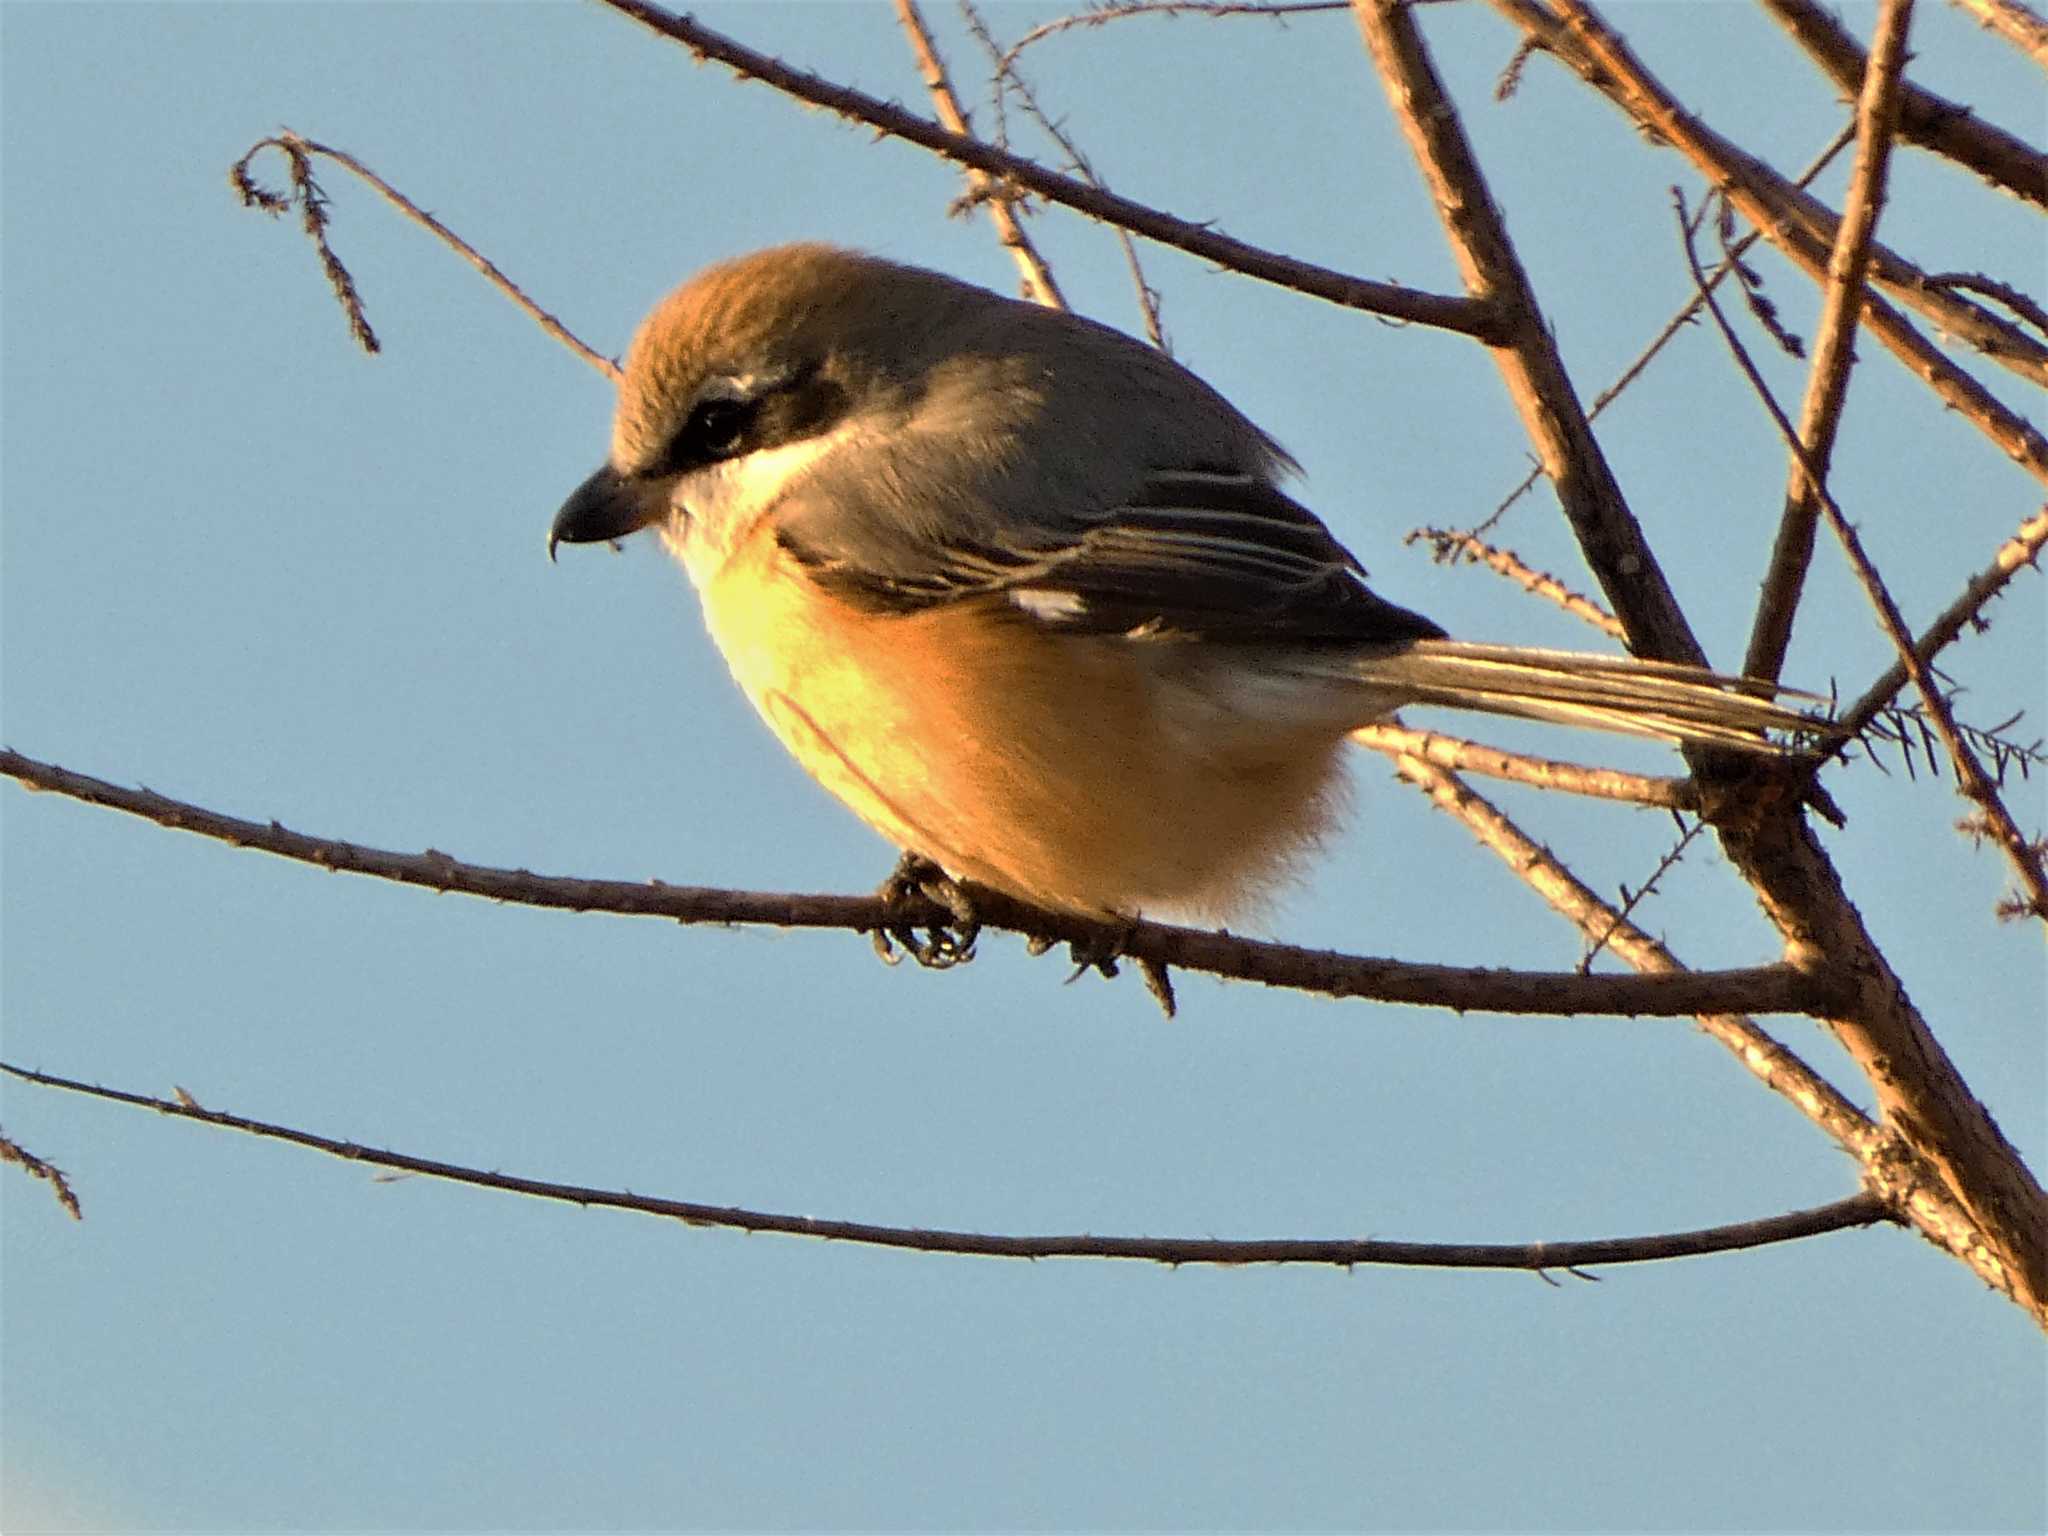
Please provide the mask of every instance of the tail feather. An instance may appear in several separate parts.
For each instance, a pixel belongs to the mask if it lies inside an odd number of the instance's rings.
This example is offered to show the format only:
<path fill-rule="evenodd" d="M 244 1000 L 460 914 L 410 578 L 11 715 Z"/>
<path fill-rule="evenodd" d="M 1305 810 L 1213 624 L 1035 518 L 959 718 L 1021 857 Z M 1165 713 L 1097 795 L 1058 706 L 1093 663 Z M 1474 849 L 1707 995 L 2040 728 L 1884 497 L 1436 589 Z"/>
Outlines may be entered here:
<path fill-rule="evenodd" d="M 1772 738 L 1772 732 L 1807 738 L 1831 734 L 1831 722 L 1780 700 L 1819 700 L 1759 679 L 1729 677 L 1700 667 L 1627 657 L 1444 640 L 1421 640 L 1395 652 L 1350 658 L 1351 675 L 1416 703 L 1446 706 L 1656 738 L 1676 743 L 1704 743 L 1775 756 L 1798 748 Z"/>

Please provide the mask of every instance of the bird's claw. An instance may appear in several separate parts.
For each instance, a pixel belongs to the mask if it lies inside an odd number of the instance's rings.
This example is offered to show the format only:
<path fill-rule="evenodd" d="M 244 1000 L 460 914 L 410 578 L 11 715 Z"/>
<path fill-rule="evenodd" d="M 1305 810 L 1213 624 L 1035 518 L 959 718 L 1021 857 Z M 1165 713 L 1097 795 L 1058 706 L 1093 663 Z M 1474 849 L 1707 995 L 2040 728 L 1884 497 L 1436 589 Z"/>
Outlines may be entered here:
<path fill-rule="evenodd" d="M 877 953 L 886 964 L 896 964 L 905 953 L 926 969 L 947 969 L 973 959 L 981 922 L 970 894 L 935 862 L 907 851 L 876 893 L 891 908 L 916 899 L 945 908 L 953 921 L 926 928 L 922 938 L 912 922 L 888 920 L 869 932 Z"/>

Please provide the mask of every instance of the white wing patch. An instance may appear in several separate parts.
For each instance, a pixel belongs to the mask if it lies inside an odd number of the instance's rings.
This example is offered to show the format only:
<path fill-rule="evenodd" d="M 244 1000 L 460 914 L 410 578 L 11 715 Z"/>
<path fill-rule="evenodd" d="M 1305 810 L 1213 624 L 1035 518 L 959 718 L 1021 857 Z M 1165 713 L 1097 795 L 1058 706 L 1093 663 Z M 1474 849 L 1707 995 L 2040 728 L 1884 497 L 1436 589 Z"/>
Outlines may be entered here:
<path fill-rule="evenodd" d="M 1020 587 L 1011 589 L 1007 594 L 1011 603 L 1036 620 L 1053 625 L 1076 622 L 1086 615 L 1087 603 L 1079 593 L 1055 588 Z"/>

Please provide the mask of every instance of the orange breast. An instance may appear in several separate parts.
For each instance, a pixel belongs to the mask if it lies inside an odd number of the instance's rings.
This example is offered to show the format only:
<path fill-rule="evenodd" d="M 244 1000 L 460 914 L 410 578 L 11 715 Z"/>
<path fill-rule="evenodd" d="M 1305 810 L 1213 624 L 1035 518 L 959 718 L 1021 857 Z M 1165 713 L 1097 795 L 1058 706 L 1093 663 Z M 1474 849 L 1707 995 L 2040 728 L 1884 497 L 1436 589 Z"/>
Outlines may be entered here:
<path fill-rule="evenodd" d="M 785 745 L 822 784 L 895 844 L 928 856 L 952 873 L 1049 906 L 1097 915 L 1148 913 L 1206 918 L 1243 914 L 1327 828 L 1341 798 L 1344 728 L 1329 719 L 1297 723 L 1235 708 L 1219 671 L 1230 659 L 1192 644 L 1061 635 L 1028 622 L 1000 600 L 952 604 L 897 617 L 866 614 L 820 591 L 775 543 L 765 524 L 702 589 L 707 624 L 738 682 Z"/>

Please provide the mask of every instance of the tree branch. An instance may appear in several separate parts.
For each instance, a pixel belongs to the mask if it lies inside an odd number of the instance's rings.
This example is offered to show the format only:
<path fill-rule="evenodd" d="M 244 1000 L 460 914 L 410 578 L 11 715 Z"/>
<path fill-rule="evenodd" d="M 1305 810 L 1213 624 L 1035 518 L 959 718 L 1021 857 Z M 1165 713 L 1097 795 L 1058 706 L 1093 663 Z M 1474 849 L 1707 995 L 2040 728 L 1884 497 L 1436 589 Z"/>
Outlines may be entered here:
<path fill-rule="evenodd" d="M 1141 922 L 1108 936 L 1099 924 L 1030 907 L 993 891 L 974 888 L 977 914 L 985 924 L 1049 941 L 1099 948 L 1106 937 L 1115 937 L 1121 955 L 1140 961 L 1332 996 L 1493 1012 L 1682 1016 L 1709 1008 L 1820 1013 L 1840 1000 L 1840 989 L 1829 976 L 1777 965 L 1661 977 L 1528 973 L 1423 964 L 1333 953 L 1153 922 Z M 428 889 L 538 907 L 661 918 L 683 923 L 736 923 L 871 932 L 886 925 L 942 926 L 955 916 L 932 902 L 736 891 L 674 885 L 557 877 L 464 863 L 437 850 L 405 855 L 228 816 L 140 789 L 128 789 L 0 748 L 0 773 L 31 787 L 131 814 L 167 827 L 340 872 L 356 873 Z"/>
<path fill-rule="evenodd" d="M 1919 660 L 1912 635 L 1855 530 L 1825 487 L 1822 471 L 1807 456 L 1798 436 L 1712 295 L 1707 296 L 1707 309 L 1751 386 L 1787 444 L 1872 605 L 1883 630 L 1922 697 L 1922 707 L 1951 757 L 1959 792 L 1976 806 L 1990 836 L 2007 855 L 2020 879 L 2026 910 L 2048 924 L 2048 870 L 2044 870 L 2041 846 L 2022 835 L 1993 783 L 1955 723 L 1948 701 L 1926 664 Z M 1697 282 L 1704 284 L 1704 273 L 1685 227 L 1682 197 L 1674 187 L 1687 258 Z M 1887 0 L 1897 5 L 1910 0 Z"/>
<path fill-rule="evenodd" d="M 1453 772 L 1470 772 L 1544 789 L 1668 810 L 1698 811 L 1702 798 L 1698 784 L 1690 779 L 1646 776 L 1503 751 L 1477 742 L 1428 731 L 1412 730 L 1395 723 L 1382 723 L 1353 730 L 1352 739 L 1364 747 L 1395 757 L 1414 757 Z"/>
<path fill-rule="evenodd" d="M 2048 1312 L 2015 1269 L 2011 1236 L 2002 1226 L 1987 1226 L 1951 1193 L 1954 1181 L 1900 1132 L 1878 1127 L 1795 1054 L 1739 1012 L 1703 1012 L 1696 1021 L 1759 1082 L 1788 1101 L 1860 1163 L 1866 1187 L 1883 1193 L 1893 1210 L 1903 1213 L 1923 1236 L 1973 1269 L 1986 1283 L 2029 1308 L 2048 1327 Z M 1682 966 L 1668 948 L 1627 921 L 1489 803 L 1452 775 L 1418 759 L 1401 761 L 1400 774 L 1428 794 L 1437 807 L 1456 817 L 1557 911 L 1628 964 L 1650 974 L 1668 974 Z M 1833 881 L 1835 872 L 1820 858 L 1817 866 L 1794 867 L 1797 877 Z M 1854 921 L 1854 910 L 1842 901 L 1843 918 L 1824 900 L 1816 903 L 1827 924 Z M 1781 816 L 1758 818 L 1759 827 L 1806 829 L 1796 819 Z M 1724 840 L 1747 852 L 1749 843 L 1722 828 Z"/>
<path fill-rule="evenodd" d="M 1398 121 L 1425 179 L 1468 288 L 1507 316 L 1512 330 L 1494 346 L 1494 359 L 1589 563 L 1637 654 L 1703 666 L 1706 660 L 1597 442 L 1542 317 L 1534 292 L 1447 94 L 1403 0 L 1354 0 L 1353 11 Z"/>
<path fill-rule="evenodd" d="M 1909 81 L 1901 91 L 1899 129 L 1901 137 L 1977 173 L 1989 184 L 2048 209 L 2048 157 L 2018 137 L 1976 116 L 1970 109 Z M 1767 10 L 1845 94 L 1853 98 L 1862 91 L 1868 57 L 1842 22 L 1811 0 L 1759 0 Z"/>
<path fill-rule="evenodd" d="M 1823 278 L 1836 222 L 1815 200 L 1788 186 L 1769 166 L 1740 150 L 1678 106 L 1610 30 L 1578 0 L 1557 0 L 1571 17 L 1568 25 L 1537 0 L 1491 0 L 1495 7 L 1577 71 L 1659 141 L 1676 145 L 1782 252 L 1816 279 Z M 1894 308 L 1873 293 L 1865 296 L 1863 325 L 1946 405 L 1963 416 L 2038 479 L 2048 483 L 2048 440 L 1945 357 Z M 1936 322 L 1962 336 L 1973 328 L 1942 314 Z M 1918 298 L 1927 296 L 1923 282 L 1907 285 Z M 2030 355 L 2042 349 L 2027 342 Z"/>
<path fill-rule="evenodd" d="M 2043 67 L 2048 69 L 2048 22 L 2019 0 L 1953 0 L 1976 16 L 1986 28 L 1995 32 Z"/>
<path fill-rule="evenodd" d="M 303 1147 L 340 1159 L 470 1186 L 565 1203 L 671 1218 L 692 1226 L 772 1233 L 919 1251 L 990 1257 L 1136 1259 L 1172 1265 L 1278 1263 L 1547 1271 L 1666 1260 L 1763 1246 L 1893 1220 L 1881 1196 L 1866 1191 L 1822 1206 L 1763 1219 L 1691 1231 L 1637 1237 L 1520 1244 L 1468 1244 L 1349 1239 L 1175 1239 L 1083 1235 L 1026 1236 L 887 1226 L 677 1200 L 499 1173 L 366 1146 L 203 1107 L 97 1085 L 0 1062 L 0 1071 L 30 1083 Z"/>
<path fill-rule="evenodd" d="M 974 201 L 986 206 L 1001 243 L 1010 251 L 1020 271 L 1026 295 L 1043 306 L 1064 310 L 1069 308 L 1050 269 L 1023 227 L 1017 211 L 1018 198 L 999 179 L 971 166 L 964 172 Z M 942 124 L 955 135 L 970 136 L 972 131 L 916 0 L 895 0 L 897 15 L 909 39 Z"/>
<path fill-rule="evenodd" d="M 1587 412 L 1588 422 L 1595 420 L 1635 382 L 1675 336 L 1691 324 L 1703 302 L 1694 291 L 1686 299 L 1639 354 L 1608 386 L 1595 396 Z M 1847 146 L 1854 142 L 1855 131 L 1853 123 L 1838 133 L 1795 179 L 1795 185 L 1804 188 Z M 1710 275 L 1710 286 L 1718 286 L 1738 265 L 1742 257 L 1764 236 L 1753 228 L 1732 243 Z M 1543 474 L 1540 465 L 1529 472 L 1484 521 L 1465 531 L 1465 536 L 1476 538 L 1494 525 L 1516 501 L 1536 484 Z"/>
<path fill-rule="evenodd" d="M 230 179 L 247 204 L 275 214 L 282 211 L 286 201 L 256 184 L 249 170 L 251 160 L 264 148 L 275 148 L 287 156 L 305 213 L 306 224 L 355 329 L 369 351 L 377 351 L 351 280 L 324 240 L 325 217 L 318 212 L 324 202 L 310 176 L 309 161 L 314 155 L 334 160 L 369 185 L 409 219 L 423 227 L 460 256 L 558 342 L 616 383 L 621 375 L 617 364 L 582 341 L 551 313 L 540 306 L 481 252 L 349 153 L 288 131 L 257 141 L 230 169 Z"/>
<path fill-rule="evenodd" d="M 1767 162 L 1750 154 L 1681 106 L 1586 0 L 1554 0 L 1555 13 L 1540 0 L 1496 0 L 1517 20 L 1536 20 L 1543 41 L 1632 117 L 1684 154 L 1734 200 L 1746 217 L 1817 280 L 1825 278 L 1829 250 L 1837 238 L 1838 217 L 1810 193 L 1795 188 Z M 2028 381 L 2048 385 L 2048 347 L 1974 304 L 1927 285 L 1925 272 L 1881 243 L 1872 244 L 1872 275 L 1898 301 L 1916 310 L 1942 330 Z"/>
<path fill-rule="evenodd" d="M 1404 538 L 1405 544 L 1421 539 L 1433 545 L 1433 558 L 1439 563 L 1478 563 L 1518 583 L 1527 592 L 1546 599 L 1615 640 L 1623 639 L 1622 626 L 1612 615 L 1581 594 L 1568 588 L 1556 577 L 1528 566 L 1511 550 L 1489 544 L 1470 531 L 1425 527 L 1412 530 Z"/>
<path fill-rule="evenodd" d="M 1961 595 L 1928 627 L 1912 646 L 1912 656 L 1924 667 L 1930 667 L 1936 655 L 1959 636 L 1965 628 L 1978 624 L 1983 611 L 2021 568 L 2037 568 L 2041 551 L 2048 542 L 2048 505 L 2024 521 L 2016 533 L 1997 550 L 1989 566 L 1970 581 Z M 1894 663 L 1838 721 L 1843 734 L 1824 749 L 1826 754 L 1838 753 L 1888 706 L 1909 680 L 1909 665 L 1903 657 Z"/>
<path fill-rule="evenodd" d="M 689 49 L 699 60 L 712 59 L 746 79 L 758 80 L 785 94 L 925 148 L 955 162 L 1019 184 L 1044 198 L 1257 279 L 1344 306 L 1489 340 L 1501 334 L 1502 320 L 1492 307 L 1475 299 L 1441 295 L 1361 278 L 1286 257 L 1060 175 L 1032 161 L 943 128 L 871 96 L 786 65 L 683 16 L 677 16 L 645 0 L 597 0 L 602 5 Z"/>
<path fill-rule="evenodd" d="M 1828 471 L 1854 361 L 1853 348 L 1878 217 L 1884 202 L 1889 159 L 1895 128 L 1913 0 L 1884 0 L 1857 110 L 1857 155 L 1828 267 L 1828 279 L 1798 435 L 1802 448 L 1793 458 L 1778 531 L 1753 626 L 1743 675 L 1775 681 L 1780 678 L 1813 548 L 1818 509 L 1817 495 Z"/>

